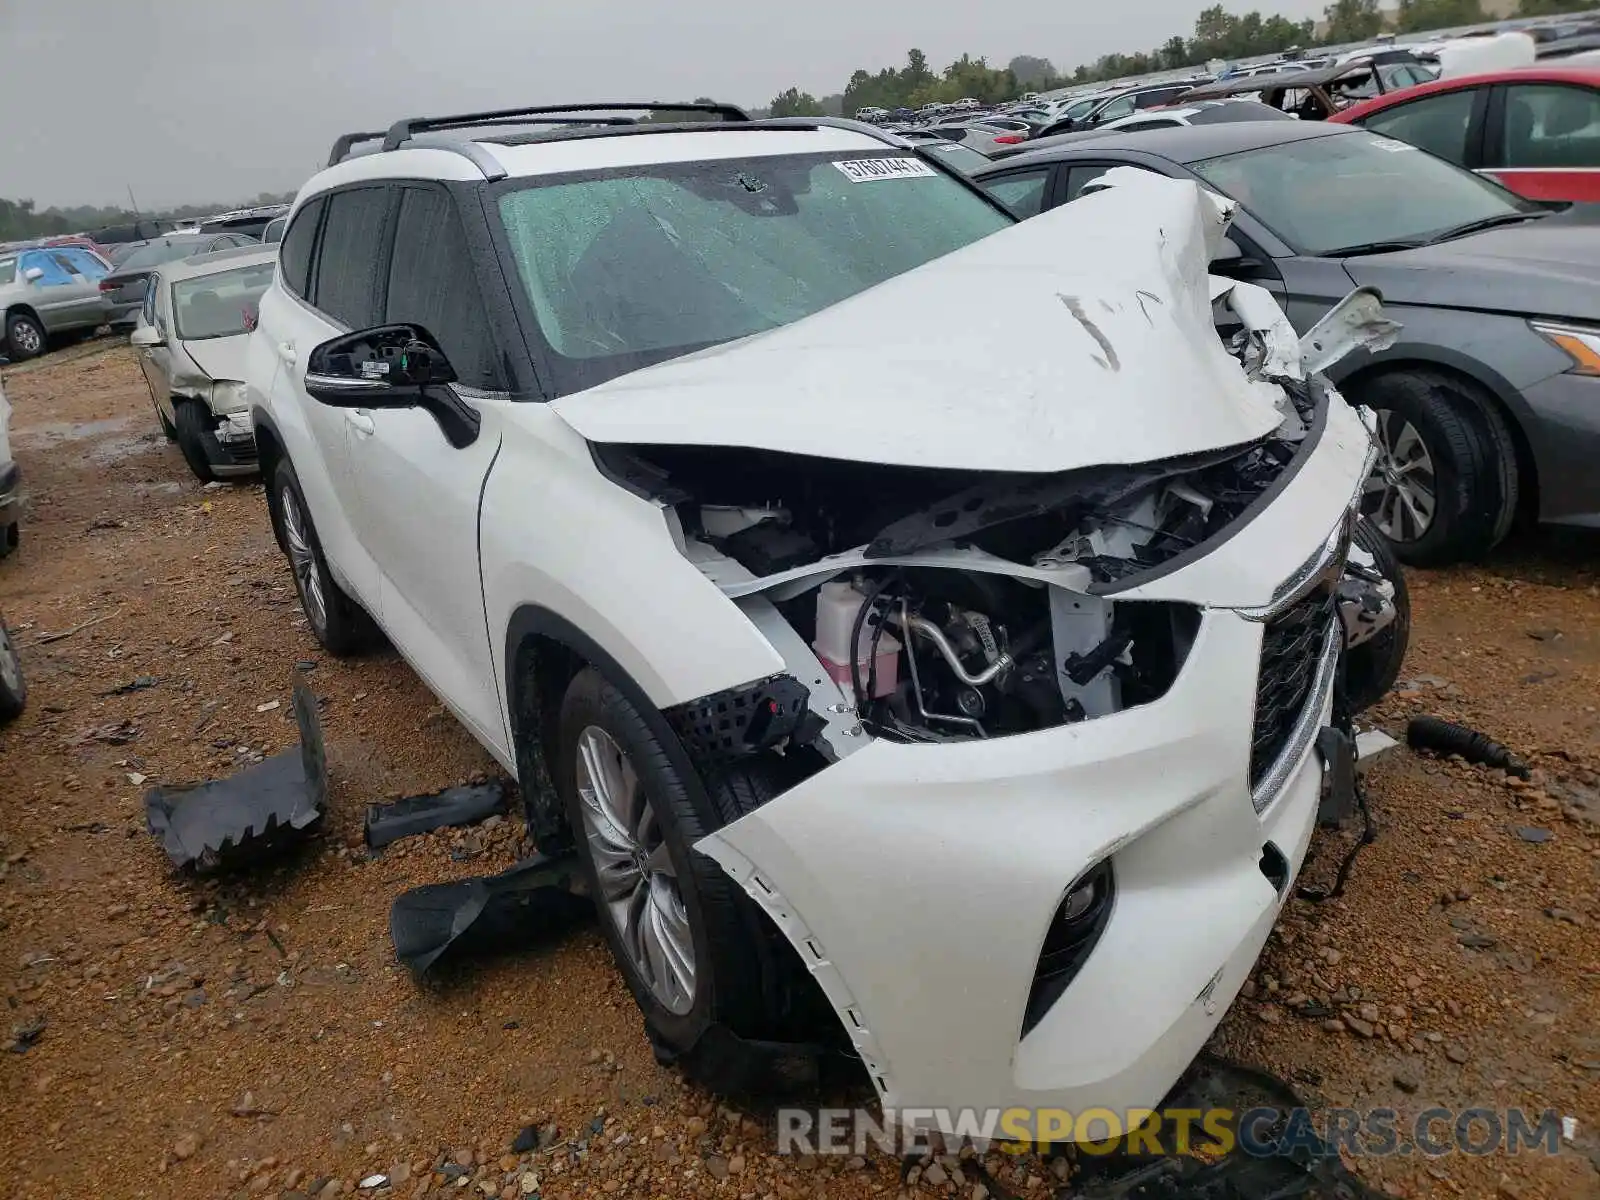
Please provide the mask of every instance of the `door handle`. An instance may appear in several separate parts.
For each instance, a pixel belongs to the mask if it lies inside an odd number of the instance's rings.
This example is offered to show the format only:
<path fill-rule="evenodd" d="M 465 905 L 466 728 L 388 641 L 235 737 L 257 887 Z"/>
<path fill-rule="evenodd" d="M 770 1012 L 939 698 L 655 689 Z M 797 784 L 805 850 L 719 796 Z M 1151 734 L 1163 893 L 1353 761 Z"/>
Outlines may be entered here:
<path fill-rule="evenodd" d="M 286 365 L 293 366 L 297 360 L 296 346 L 291 342 L 285 341 L 277 344 L 277 354 Z"/>
<path fill-rule="evenodd" d="M 375 434 L 375 424 L 370 415 L 358 410 L 347 410 L 345 415 L 348 423 L 358 434 L 369 436 Z"/>

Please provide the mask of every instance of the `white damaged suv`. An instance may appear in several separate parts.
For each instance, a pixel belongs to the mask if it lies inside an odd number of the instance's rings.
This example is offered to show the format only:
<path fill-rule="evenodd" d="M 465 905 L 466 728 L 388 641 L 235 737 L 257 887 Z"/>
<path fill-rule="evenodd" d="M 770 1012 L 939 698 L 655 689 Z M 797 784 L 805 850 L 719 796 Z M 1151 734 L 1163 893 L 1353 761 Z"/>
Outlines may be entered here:
<path fill-rule="evenodd" d="M 839 1045 L 860 1058 L 886 1108 L 1151 1107 L 1192 1060 L 1247 976 L 1303 862 L 1319 809 L 1349 801 L 1350 716 L 1390 686 L 1406 641 L 1405 603 L 1391 558 L 1357 526 L 1356 499 L 1372 455 L 1369 424 L 1316 374 L 1333 357 L 1388 330 L 1371 294 L 1357 294 L 1300 343 L 1267 293 L 1207 274 L 1230 210 L 1186 182 L 1108 176 L 1106 192 L 1025 224 L 894 136 L 849 121 L 751 121 L 735 110 L 706 105 L 701 124 L 535 109 L 400 122 L 385 134 L 348 135 L 296 199 L 248 354 L 254 423 L 272 518 L 314 633 L 331 652 L 357 652 L 381 631 L 519 783 L 542 851 L 577 855 L 658 1054 L 716 1079 L 732 1048 Z"/>

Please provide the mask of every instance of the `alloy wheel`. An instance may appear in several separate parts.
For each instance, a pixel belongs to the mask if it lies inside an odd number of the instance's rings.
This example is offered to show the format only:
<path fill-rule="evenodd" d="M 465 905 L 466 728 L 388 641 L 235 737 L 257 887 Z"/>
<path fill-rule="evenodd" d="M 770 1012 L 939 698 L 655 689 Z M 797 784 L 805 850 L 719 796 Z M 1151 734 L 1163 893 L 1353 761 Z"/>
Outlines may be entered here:
<path fill-rule="evenodd" d="M 280 504 L 287 554 L 298 585 L 308 620 L 319 633 L 326 629 L 326 604 L 315 550 L 312 543 L 309 528 L 293 488 L 285 487 L 280 494 Z"/>
<path fill-rule="evenodd" d="M 29 320 L 18 320 L 12 325 L 11 336 L 20 355 L 31 356 L 39 353 L 43 345 L 43 336 L 39 328 Z"/>
<path fill-rule="evenodd" d="M 587 844 L 598 880 L 601 901 L 612 918 L 631 964 L 659 1003 L 676 1015 L 686 1014 L 694 1004 L 696 974 L 695 953 L 689 919 L 659 820 L 628 756 L 605 730 L 591 725 L 582 730 L 577 743 L 576 780 Z"/>
<path fill-rule="evenodd" d="M 1423 537 L 1432 526 L 1437 506 L 1437 484 L 1434 463 L 1420 434 L 1412 423 L 1398 413 L 1381 409 L 1377 414 L 1378 455 L 1373 471 L 1364 485 L 1363 510 L 1384 536 L 1396 543 L 1413 542 Z"/>

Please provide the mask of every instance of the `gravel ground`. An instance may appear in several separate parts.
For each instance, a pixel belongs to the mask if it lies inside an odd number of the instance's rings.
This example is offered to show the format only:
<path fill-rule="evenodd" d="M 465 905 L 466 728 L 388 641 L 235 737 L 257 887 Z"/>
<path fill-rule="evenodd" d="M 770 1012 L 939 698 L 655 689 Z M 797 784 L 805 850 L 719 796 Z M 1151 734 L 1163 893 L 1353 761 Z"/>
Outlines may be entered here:
<path fill-rule="evenodd" d="M 0 1056 L 0 1189 L 12 1196 L 304 1196 L 349 1193 L 374 1173 L 390 1178 L 381 1195 L 893 1196 L 904 1187 L 896 1161 L 779 1159 L 764 1116 L 734 1112 L 653 1062 L 636 1010 L 592 927 L 538 952 L 473 966 L 420 988 L 396 962 L 386 933 L 389 900 L 407 886 L 503 868 L 525 851 L 514 821 L 411 840 L 370 861 L 360 845 L 365 805 L 493 774 L 494 765 L 392 653 L 352 663 L 327 660 L 306 631 L 256 485 L 200 488 L 159 433 L 136 362 L 126 348 L 98 341 L 5 372 L 28 497 L 21 553 L 0 567 L 0 609 L 18 636 L 32 690 L 28 712 L 0 736 L 0 981 L 14 1053 Z M 1405 682 L 1377 716 L 1394 732 L 1411 713 L 1432 712 L 1486 729 L 1535 763 L 1533 783 L 1514 787 L 1499 772 L 1396 753 L 1368 777 L 1380 836 L 1357 862 L 1345 897 L 1319 906 L 1293 901 L 1214 1049 L 1281 1074 L 1315 1105 L 1550 1108 L 1577 1121 L 1562 1155 L 1363 1159 L 1353 1164 L 1367 1182 L 1393 1196 L 1573 1197 L 1599 1194 L 1600 1028 L 1597 875 L 1600 871 L 1600 600 L 1594 544 L 1540 535 L 1486 567 L 1412 574 L 1417 626 Z M 145 786 L 215 777 L 295 742 L 288 687 L 295 663 L 313 664 L 334 775 L 331 821 L 306 852 L 277 869 L 220 885 L 178 879 L 142 825 Z M 1000 1181 L 1025 1196 L 1046 1196 L 1064 1165 L 994 1158 Z M 916 1194 L 980 1195 L 953 1159 L 930 1165 L 910 1187 Z M 1325 881 L 1351 837 L 1319 840 L 1310 876 Z M 112 694 L 142 676 L 155 685 Z"/>

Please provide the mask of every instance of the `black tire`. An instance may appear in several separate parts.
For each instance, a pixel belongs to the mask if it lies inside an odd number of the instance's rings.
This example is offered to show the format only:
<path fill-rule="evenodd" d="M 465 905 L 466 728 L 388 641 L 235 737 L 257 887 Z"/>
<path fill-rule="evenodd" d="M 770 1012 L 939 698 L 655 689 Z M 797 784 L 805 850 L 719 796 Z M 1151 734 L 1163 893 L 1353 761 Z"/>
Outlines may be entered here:
<path fill-rule="evenodd" d="M 645 714 L 594 668 L 585 668 L 572 680 L 562 701 L 554 750 L 555 779 L 608 943 L 642 1014 L 659 1061 L 679 1061 L 694 1074 L 695 1046 L 712 1025 L 721 1025 L 746 1038 L 771 1034 L 776 1016 L 763 976 L 770 959 L 750 903 L 716 863 L 692 850 L 693 843 L 762 798 L 756 790 L 719 788 L 722 802 L 735 811 L 720 813 L 659 713 Z M 657 832 L 675 874 L 675 887 L 686 911 L 694 952 L 693 1001 L 685 1011 L 675 1011 L 658 996 L 636 963 L 617 920 L 604 902 L 595 850 L 587 833 L 578 776 L 580 741 L 591 728 L 603 732 L 626 757 L 656 818 L 650 830 Z"/>
<path fill-rule="evenodd" d="M 0 723 L 9 721 L 20 715 L 25 706 L 27 693 L 26 683 L 22 675 L 20 660 L 15 643 L 3 620 L 0 620 Z"/>
<path fill-rule="evenodd" d="M 269 513 L 289 560 L 301 606 L 314 637 L 332 656 L 343 657 L 358 655 L 380 644 L 383 636 L 369 614 L 335 582 L 328 566 L 298 479 L 287 459 L 277 465 L 269 500 Z M 312 578 L 321 604 L 307 600 Z M 302 548 L 306 558 L 298 558 Z"/>
<path fill-rule="evenodd" d="M 1380 376 L 1363 386 L 1358 399 L 1375 410 L 1380 424 L 1380 437 L 1393 446 L 1403 441 L 1408 427 L 1415 432 L 1432 466 L 1431 477 L 1425 475 L 1436 502 L 1431 517 L 1421 529 L 1403 517 L 1382 528 L 1386 493 L 1377 491 L 1367 493 L 1362 508 L 1391 542 L 1399 559 L 1413 565 L 1440 565 L 1482 557 L 1503 537 L 1514 514 L 1517 490 L 1514 451 L 1500 442 L 1493 417 L 1466 385 L 1450 377 L 1422 371 L 1403 371 Z"/>
<path fill-rule="evenodd" d="M 1352 715 L 1357 715 L 1369 708 L 1389 692 L 1399 677 L 1408 648 L 1411 623 L 1411 605 L 1403 569 L 1390 543 L 1363 517 L 1357 525 L 1352 541 L 1373 556 L 1375 569 L 1394 585 L 1395 619 L 1374 637 L 1349 650 L 1344 657 L 1344 686 L 1346 702 Z"/>
<path fill-rule="evenodd" d="M 207 450 L 210 442 L 214 440 L 209 409 L 200 402 L 191 400 L 174 400 L 176 421 L 173 436 L 184 459 L 193 474 L 204 484 L 216 480 Z M 167 424 L 163 417 L 163 428 Z"/>
<path fill-rule="evenodd" d="M 26 313 L 11 313 L 6 322 L 6 355 L 14 362 L 22 362 L 44 353 L 48 344 L 44 329 L 37 319 Z"/>

